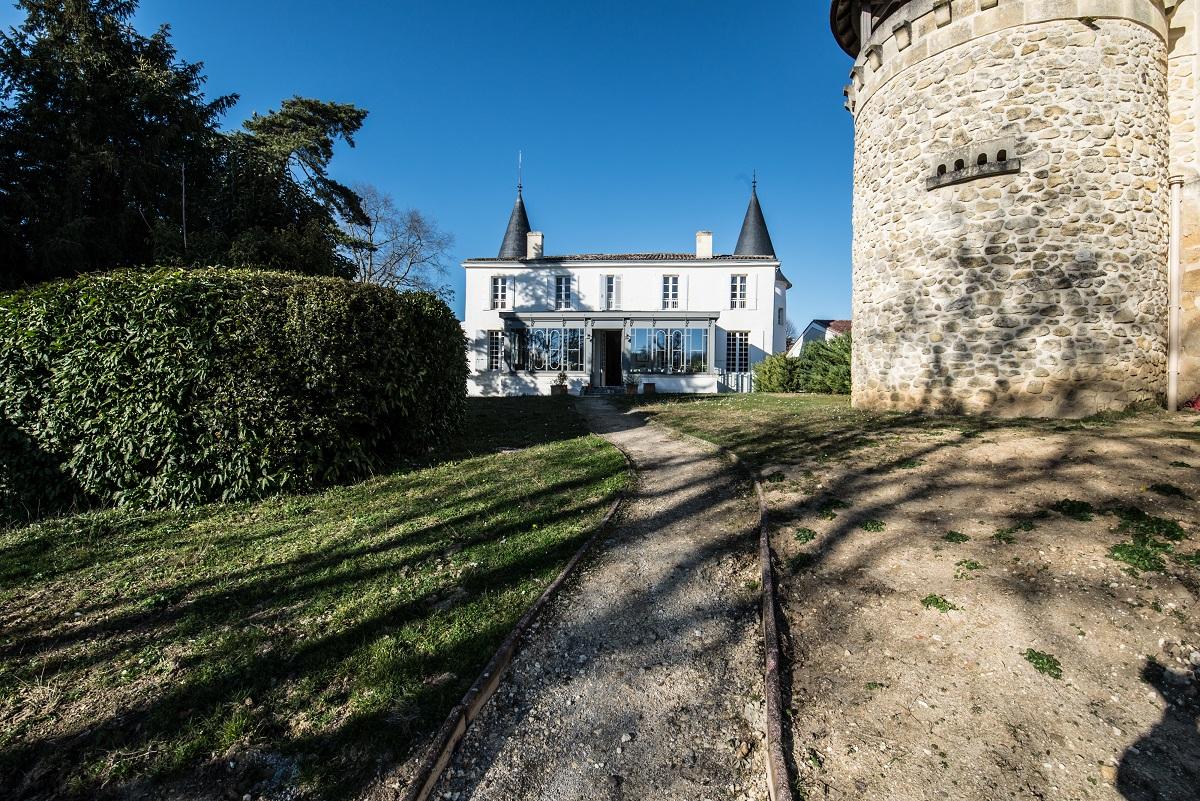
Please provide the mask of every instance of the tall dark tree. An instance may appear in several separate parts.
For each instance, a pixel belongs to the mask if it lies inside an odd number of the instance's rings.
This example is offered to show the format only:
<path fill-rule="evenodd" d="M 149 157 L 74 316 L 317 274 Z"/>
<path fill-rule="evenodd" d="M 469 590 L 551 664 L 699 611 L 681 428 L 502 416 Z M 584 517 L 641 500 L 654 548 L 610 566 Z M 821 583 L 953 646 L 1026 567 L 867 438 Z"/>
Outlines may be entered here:
<path fill-rule="evenodd" d="M 156 230 L 181 224 L 182 179 L 185 169 L 193 192 L 203 195 L 223 148 L 216 122 L 237 99 L 231 95 L 209 100 L 203 95 L 202 65 L 179 60 L 165 25 L 149 37 L 137 33 L 130 21 L 137 4 L 132 0 L 18 0 L 26 16 L 23 25 L 0 34 L 0 284 L 13 285 L 91 270 L 153 263 Z"/>
<path fill-rule="evenodd" d="M 368 112 L 350 105 L 296 97 L 284 101 L 279 110 L 251 117 L 240 131 L 225 135 L 214 181 L 197 206 L 204 216 L 192 216 L 189 248 L 185 253 L 175 227 L 164 227 L 159 236 L 160 260 L 171 262 L 258 266 L 308 273 L 352 277 L 355 265 L 341 252 L 346 240 L 339 221 L 366 223 L 359 196 L 329 176 L 328 168 L 339 140 L 351 145 Z"/>

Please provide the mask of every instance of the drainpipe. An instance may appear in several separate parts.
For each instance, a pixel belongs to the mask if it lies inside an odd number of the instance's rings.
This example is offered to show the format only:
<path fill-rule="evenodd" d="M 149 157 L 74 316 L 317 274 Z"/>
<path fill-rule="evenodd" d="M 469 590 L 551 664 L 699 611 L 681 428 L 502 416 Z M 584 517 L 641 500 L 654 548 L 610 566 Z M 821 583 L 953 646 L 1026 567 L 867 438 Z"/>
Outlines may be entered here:
<path fill-rule="evenodd" d="M 1168 338 L 1168 364 L 1167 411 L 1178 411 L 1179 360 L 1180 356 L 1180 324 L 1182 300 L 1181 281 L 1181 241 L 1182 235 L 1181 212 L 1182 189 L 1184 181 L 1182 176 L 1177 175 L 1170 177 L 1169 279 Z"/>

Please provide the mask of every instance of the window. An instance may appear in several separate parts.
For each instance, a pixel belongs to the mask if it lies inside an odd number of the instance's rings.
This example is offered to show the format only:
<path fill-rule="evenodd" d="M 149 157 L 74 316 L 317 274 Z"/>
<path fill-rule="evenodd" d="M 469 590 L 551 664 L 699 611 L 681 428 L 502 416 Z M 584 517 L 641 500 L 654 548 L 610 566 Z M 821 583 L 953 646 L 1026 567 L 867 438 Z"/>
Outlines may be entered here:
<path fill-rule="evenodd" d="M 532 328 L 516 332 L 514 347 L 516 369 L 579 372 L 583 371 L 582 347 L 584 338 L 582 328 Z"/>
<path fill-rule="evenodd" d="M 730 305 L 730 309 L 743 309 L 747 307 L 747 282 L 748 276 L 744 274 L 736 274 L 731 276 Z"/>
<path fill-rule="evenodd" d="M 679 276 L 675 275 L 664 275 L 662 279 L 662 309 L 675 309 L 679 308 Z"/>
<path fill-rule="evenodd" d="M 506 276 L 493 276 L 491 282 L 491 288 L 492 292 L 491 301 L 491 309 L 505 309 L 509 308 L 509 278 Z"/>
<path fill-rule="evenodd" d="M 498 330 L 488 331 L 487 354 L 487 370 L 497 370 L 501 369 L 503 353 L 503 332 Z"/>
<path fill-rule="evenodd" d="M 614 275 L 604 275 L 603 306 L 603 310 L 615 310 L 617 307 L 617 277 Z"/>
<path fill-rule="evenodd" d="M 728 331 L 727 337 L 725 361 L 727 372 L 742 373 L 749 372 L 749 331 Z"/>
<path fill-rule="evenodd" d="M 783 307 L 779 307 L 777 310 L 777 324 L 781 326 L 785 325 L 785 311 Z"/>
<path fill-rule="evenodd" d="M 655 328 L 635 328 L 631 330 L 632 341 L 630 373 L 708 373 L 708 333 L 707 329 Z"/>
<path fill-rule="evenodd" d="M 563 310 L 572 308 L 572 277 L 569 275 L 559 275 L 555 277 L 556 287 L 556 309 Z"/>

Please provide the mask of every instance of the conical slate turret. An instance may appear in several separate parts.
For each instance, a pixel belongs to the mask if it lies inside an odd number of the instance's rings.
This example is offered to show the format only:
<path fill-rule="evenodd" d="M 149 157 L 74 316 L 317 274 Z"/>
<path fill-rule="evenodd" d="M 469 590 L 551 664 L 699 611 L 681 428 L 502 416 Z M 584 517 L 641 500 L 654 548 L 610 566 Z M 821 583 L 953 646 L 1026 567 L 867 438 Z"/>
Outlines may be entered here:
<path fill-rule="evenodd" d="M 769 232 L 757 197 L 755 181 L 752 185 L 752 194 L 740 234 L 735 248 L 734 255 L 739 256 L 766 256 L 775 257 L 775 253 Z"/>
<path fill-rule="evenodd" d="M 521 187 L 518 185 L 518 195 L 513 208 L 505 235 L 497 258 L 518 260 L 526 258 L 527 252 L 527 236 L 531 230 L 529 221 L 523 201 Z"/>

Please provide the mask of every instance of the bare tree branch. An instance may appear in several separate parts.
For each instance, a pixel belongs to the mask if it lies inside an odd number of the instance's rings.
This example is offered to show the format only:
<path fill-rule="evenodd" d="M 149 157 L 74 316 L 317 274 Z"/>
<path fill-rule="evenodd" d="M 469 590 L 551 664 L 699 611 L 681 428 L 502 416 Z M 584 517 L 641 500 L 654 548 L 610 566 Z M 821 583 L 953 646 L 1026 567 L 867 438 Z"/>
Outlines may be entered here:
<path fill-rule="evenodd" d="M 392 198 L 370 184 L 355 184 L 352 189 L 359 195 L 367 220 L 361 225 L 348 220 L 343 223 L 348 238 L 347 253 L 356 265 L 356 280 L 393 288 L 432 291 L 448 300 L 454 295 L 448 284 L 449 252 L 453 242 L 452 235 L 440 230 L 434 221 L 415 209 L 399 210 Z"/>

